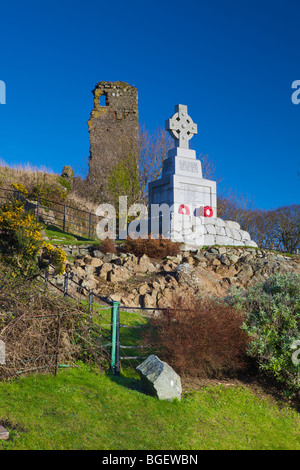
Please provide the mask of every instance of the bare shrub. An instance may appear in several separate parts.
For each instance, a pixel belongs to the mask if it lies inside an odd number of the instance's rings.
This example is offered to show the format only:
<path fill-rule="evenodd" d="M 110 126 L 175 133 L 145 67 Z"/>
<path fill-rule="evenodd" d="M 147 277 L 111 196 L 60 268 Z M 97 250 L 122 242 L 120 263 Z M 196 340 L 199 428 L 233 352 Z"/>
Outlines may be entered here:
<path fill-rule="evenodd" d="M 167 256 L 175 256 L 180 253 L 180 244 L 164 238 L 160 237 L 159 239 L 154 239 L 150 238 L 146 239 L 140 239 L 142 238 L 135 239 L 127 238 L 124 244 L 124 249 L 127 253 L 131 253 L 139 257 L 145 254 L 151 258 L 163 259 Z"/>
<path fill-rule="evenodd" d="M 0 339 L 5 342 L 6 352 L 6 364 L 0 366 L 0 379 L 13 377 L 21 373 L 25 374 L 35 372 L 43 373 L 56 372 L 58 364 L 71 364 L 80 359 L 85 361 L 90 360 L 101 365 L 106 354 L 101 347 L 101 334 L 100 329 L 90 328 L 91 324 L 88 317 L 88 313 L 78 301 L 73 301 L 45 290 L 43 285 L 33 279 L 17 276 L 10 267 L 0 262 L 0 301 L 1 305 L 0 320 Z"/>
<path fill-rule="evenodd" d="M 101 245 L 97 246 L 98 250 L 105 254 L 110 253 L 116 254 L 118 250 L 113 242 L 110 238 L 106 238 L 106 239 L 102 241 Z"/>
<path fill-rule="evenodd" d="M 190 376 L 195 376 L 203 378 L 212 378 L 233 375 L 245 367 L 247 360 L 246 351 L 249 340 L 248 335 L 241 329 L 244 318 L 237 310 L 223 302 L 209 299 L 174 297 L 173 302 L 173 307 L 150 320 L 149 328 L 144 332 L 144 341 L 158 351 L 159 357 L 167 362 L 179 373 Z"/>

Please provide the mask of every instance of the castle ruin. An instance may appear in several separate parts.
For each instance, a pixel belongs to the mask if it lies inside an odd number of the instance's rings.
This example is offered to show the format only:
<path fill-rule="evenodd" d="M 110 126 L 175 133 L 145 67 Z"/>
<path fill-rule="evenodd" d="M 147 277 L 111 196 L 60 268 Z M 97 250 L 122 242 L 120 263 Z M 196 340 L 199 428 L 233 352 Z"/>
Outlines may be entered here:
<path fill-rule="evenodd" d="M 99 202 L 111 202 L 108 185 L 108 180 L 112 171 L 120 161 L 130 155 L 134 158 L 138 159 L 138 144 L 139 134 L 138 111 L 138 92 L 136 88 L 124 82 L 111 82 L 101 81 L 95 87 L 93 91 L 94 97 L 94 107 L 92 111 L 88 122 L 90 142 L 89 171 L 88 181 L 97 188 L 97 195 Z"/>

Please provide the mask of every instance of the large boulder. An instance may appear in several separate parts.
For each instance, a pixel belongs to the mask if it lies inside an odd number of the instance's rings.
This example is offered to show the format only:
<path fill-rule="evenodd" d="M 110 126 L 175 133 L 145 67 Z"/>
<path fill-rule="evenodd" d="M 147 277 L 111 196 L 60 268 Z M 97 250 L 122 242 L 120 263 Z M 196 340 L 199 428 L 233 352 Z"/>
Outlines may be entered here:
<path fill-rule="evenodd" d="M 144 385 L 149 393 L 163 400 L 170 400 L 176 399 L 180 400 L 182 391 L 181 380 L 178 374 L 166 363 L 162 361 L 156 356 L 152 354 L 142 363 L 136 368 Z"/>

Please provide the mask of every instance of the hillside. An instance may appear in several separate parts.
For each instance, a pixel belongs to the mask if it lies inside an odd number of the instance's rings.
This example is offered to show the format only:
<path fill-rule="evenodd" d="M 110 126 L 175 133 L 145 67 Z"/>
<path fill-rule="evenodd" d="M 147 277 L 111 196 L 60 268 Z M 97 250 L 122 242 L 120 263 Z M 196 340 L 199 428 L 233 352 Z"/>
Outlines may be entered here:
<path fill-rule="evenodd" d="M 233 382 L 205 385 L 196 391 L 194 387 L 185 386 L 183 400 L 172 403 L 158 400 L 143 393 L 138 380 L 132 373 L 124 372 L 123 377 L 117 378 L 98 373 L 95 369 L 80 365 L 80 367 L 60 371 L 56 377 L 48 376 L 36 376 L 21 378 L 10 383 L 0 382 L 0 421 L 10 432 L 10 441 L 0 441 L 0 450 L 81 450 L 132 451 L 147 450 L 162 451 L 166 450 L 193 451 L 197 455 L 197 450 L 284 450 L 299 450 L 299 415 L 295 410 L 262 392 Z"/>
<path fill-rule="evenodd" d="M 167 256 L 162 259 L 150 257 L 145 254 L 140 256 L 125 252 L 121 244 L 117 244 L 116 253 L 104 253 L 96 245 L 61 245 L 67 253 L 67 269 L 72 279 L 81 285 L 87 290 L 92 289 L 100 295 L 119 302 L 128 307 L 139 306 L 149 308 L 170 306 L 174 295 L 192 295 L 225 297 L 233 286 L 245 289 L 264 281 L 274 274 L 295 273 L 300 273 L 300 256 L 289 256 L 258 249 L 243 247 L 210 247 L 188 251 L 182 251 L 175 256 Z M 63 285 L 64 280 L 63 276 L 57 276 L 52 281 L 59 286 Z M 70 283 L 70 290 L 76 295 L 76 286 Z"/>
<path fill-rule="evenodd" d="M 138 306 L 146 307 L 169 306 L 176 294 L 204 296 L 211 295 L 224 298 L 232 286 L 244 288 L 258 283 L 277 273 L 299 273 L 299 258 L 245 247 L 213 247 L 190 251 L 178 250 L 177 254 L 156 256 L 130 253 L 123 244 L 93 244 L 88 239 L 84 245 L 80 239 L 74 244 L 63 245 L 68 238 L 71 242 L 78 238 L 44 227 L 44 236 L 47 240 L 64 248 L 67 256 L 66 269 L 69 279 L 68 292 L 73 299 L 62 297 L 65 275 L 54 275 L 49 278 L 62 291 L 48 289 L 43 280 L 25 278 L 13 268 L 0 264 L 1 286 L 1 332 L 6 342 L 9 361 L 6 367 L 1 367 L 2 378 L 15 380 L 0 382 L 0 422 L 10 433 L 10 440 L 0 443 L 1 449 L 99 449 L 103 450 L 156 449 L 193 450 L 206 449 L 300 449 L 296 430 L 299 425 L 299 415 L 283 398 L 284 389 L 254 370 L 244 370 L 238 378 L 224 375 L 221 379 L 190 376 L 188 367 L 182 377 L 184 393 L 181 402 L 162 402 L 146 394 L 133 368 L 123 362 L 121 377 L 112 376 L 108 369 L 108 356 L 104 344 L 109 342 L 109 311 L 100 306 L 94 311 L 106 325 L 96 323 L 91 327 L 87 298 L 78 292 L 78 285 L 88 293 L 90 289 L 108 299 L 117 300 L 133 309 Z M 148 321 L 142 313 L 135 314 L 134 328 Z M 126 340 L 137 342 L 137 335 L 131 337 L 127 329 Z M 122 312 L 122 321 L 127 322 L 126 313 Z M 274 393 L 280 397 L 276 403 Z M 76 297 L 86 302 L 74 301 Z"/>

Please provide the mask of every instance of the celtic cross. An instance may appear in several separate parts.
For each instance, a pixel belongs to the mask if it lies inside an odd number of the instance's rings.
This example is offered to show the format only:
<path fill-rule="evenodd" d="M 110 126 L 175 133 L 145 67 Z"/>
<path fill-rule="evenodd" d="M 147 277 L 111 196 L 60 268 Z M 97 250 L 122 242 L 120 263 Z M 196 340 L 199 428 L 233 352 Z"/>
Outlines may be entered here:
<path fill-rule="evenodd" d="M 175 113 L 170 119 L 166 120 L 165 128 L 171 135 L 175 139 L 175 143 L 176 147 L 187 149 L 189 148 L 189 141 L 197 132 L 197 124 L 195 124 L 188 114 L 186 105 L 179 105 L 181 104 L 175 106 Z"/>

